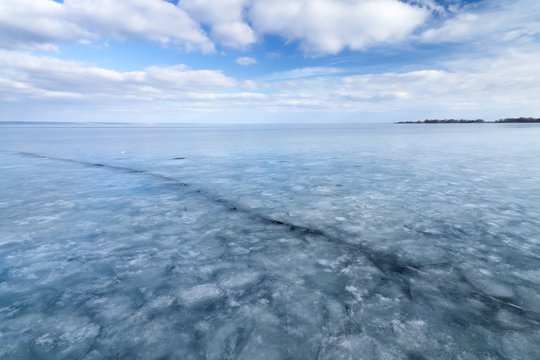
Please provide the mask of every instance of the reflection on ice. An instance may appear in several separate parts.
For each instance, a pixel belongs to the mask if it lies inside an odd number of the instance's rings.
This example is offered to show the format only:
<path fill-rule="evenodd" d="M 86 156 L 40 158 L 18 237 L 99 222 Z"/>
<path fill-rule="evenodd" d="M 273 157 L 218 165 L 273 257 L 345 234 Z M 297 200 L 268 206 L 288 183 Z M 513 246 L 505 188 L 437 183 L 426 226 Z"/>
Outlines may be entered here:
<path fill-rule="evenodd" d="M 481 137 L 452 136 L 452 127 L 440 133 L 408 133 L 406 138 L 378 129 L 327 130 L 304 137 L 283 128 L 279 140 L 269 138 L 263 130 L 250 129 L 254 140 L 238 139 L 233 149 L 219 136 L 223 130 L 208 130 L 215 140 L 209 149 L 196 150 L 199 143 L 175 128 L 172 135 L 159 132 L 142 142 L 137 139 L 144 134 L 129 130 L 124 143 L 109 137 L 111 129 L 96 130 L 86 142 L 102 137 L 102 149 L 90 154 L 72 140 L 81 129 L 66 129 L 55 148 L 24 140 L 30 129 L 12 129 L 0 158 L 0 218 L 0 358 L 95 359 L 103 358 L 256 359 L 405 359 L 437 358 L 460 359 L 508 358 L 535 359 L 540 351 L 540 222 L 540 169 L 534 165 L 540 151 L 536 133 L 522 132 L 514 143 L 507 129 L 493 128 Z M 146 154 L 136 149 L 134 143 L 151 147 Z M 399 145 L 399 150 L 388 149 L 388 141 Z M 451 147 L 456 140 L 467 146 Z M 433 152 L 443 145 L 447 152 Z M 501 152 L 500 141 L 508 145 Z"/>

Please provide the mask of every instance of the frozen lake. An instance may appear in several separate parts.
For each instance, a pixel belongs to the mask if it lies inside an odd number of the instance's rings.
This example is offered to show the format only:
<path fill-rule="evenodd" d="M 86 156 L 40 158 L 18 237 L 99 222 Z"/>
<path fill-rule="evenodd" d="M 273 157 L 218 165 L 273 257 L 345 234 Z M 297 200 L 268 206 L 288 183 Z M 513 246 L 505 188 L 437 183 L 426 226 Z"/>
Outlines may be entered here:
<path fill-rule="evenodd" d="M 540 126 L 523 124 L 476 124 L 386 125 L 304 125 L 136 127 L 124 126 L 0 126 L 0 358 L 13 359 L 491 359 L 537 359 L 540 352 Z"/>

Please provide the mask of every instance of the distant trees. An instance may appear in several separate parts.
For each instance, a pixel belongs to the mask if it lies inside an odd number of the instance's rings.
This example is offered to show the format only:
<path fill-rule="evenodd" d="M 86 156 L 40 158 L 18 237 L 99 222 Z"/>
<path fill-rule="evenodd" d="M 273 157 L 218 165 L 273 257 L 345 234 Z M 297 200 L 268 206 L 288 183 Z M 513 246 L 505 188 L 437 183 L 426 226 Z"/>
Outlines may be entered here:
<path fill-rule="evenodd" d="M 488 121 L 487 122 L 481 119 L 472 120 L 468 119 L 429 119 L 414 121 L 406 121 L 396 122 L 399 124 L 435 124 L 458 123 L 540 123 L 540 118 L 524 117 L 520 117 L 518 118 L 510 118 L 500 119 L 492 122 Z"/>
<path fill-rule="evenodd" d="M 405 124 L 422 123 L 429 124 L 448 123 L 484 123 L 484 120 L 480 119 L 473 120 L 467 119 L 442 119 L 444 120 L 436 119 L 425 119 L 427 120 L 419 121 L 412 121 L 398 122 L 398 124 Z"/>
<path fill-rule="evenodd" d="M 460 120 L 454 119 L 446 119 L 442 120 L 434 119 L 427 119 L 422 122 L 427 123 L 482 123 L 485 121 L 481 119 L 472 120 L 468 119 L 458 119 Z"/>
<path fill-rule="evenodd" d="M 509 118 L 501 119 L 494 122 L 499 123 L 540 123 L 540 118 L 534 118 L 530 117 L 526 118 L 524 117 L 520 117 L 518 118 Z"/>

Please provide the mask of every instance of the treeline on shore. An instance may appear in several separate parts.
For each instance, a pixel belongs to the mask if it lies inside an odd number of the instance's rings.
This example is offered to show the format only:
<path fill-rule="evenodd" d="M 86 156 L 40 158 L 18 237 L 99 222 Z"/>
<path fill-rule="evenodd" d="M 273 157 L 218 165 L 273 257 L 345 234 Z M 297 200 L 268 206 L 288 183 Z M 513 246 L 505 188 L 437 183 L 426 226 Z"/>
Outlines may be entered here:
<path fill-rule="evenodd" d="M 494 122 L 499 123 L 540 123 L 540 118 L 535 118 L 529 117 L 527 118 L 523 117 L 519 117 L 521 118 L 509 118 L 501 119 Z"/>
<path fill-rule="evenodd" d="M 402 121 L 396 123 L 398 124 L 431 124 L 444 123 L 442 124 L 451 123 L 540 123 L 540 118 L 524 117 L 520 117 L 518 118 L 507 118 L 489 122 L 482 119 L 477 119 L 473 120 L 469 119 L 429 119 L 414 121 Z"/>

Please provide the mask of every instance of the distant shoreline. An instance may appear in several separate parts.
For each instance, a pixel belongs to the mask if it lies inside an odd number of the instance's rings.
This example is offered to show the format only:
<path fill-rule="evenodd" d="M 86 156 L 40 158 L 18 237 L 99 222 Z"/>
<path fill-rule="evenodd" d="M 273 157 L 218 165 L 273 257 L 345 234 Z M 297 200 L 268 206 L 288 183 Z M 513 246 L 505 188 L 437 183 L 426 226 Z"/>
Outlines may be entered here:
<path fill-rule="evenodd" d="M 123 122 L 74 122 L 52 121 L 0 121 L 0 126 L 43 126 L 47 127 L 51 126 L 56 127 L 100 127 L 104 126 L 109 127 L 186 127 L 207 127 L 220 126 L 224 127 L 235 126 L 274 125 L 330 125 L 340 125 L 397 124 L 490 124 L 513 123 L 523 123 L 525 124 L 536 123 L 540 124 L 540 118 L 524 117 L 518 118 L 508 118 L 491 121 L 486 121 L 482 119 L 430 119 L 414 121 L 406 121 L 378 123 L 262 123 L 258 124 L 250 123 L 174 123 L 145 123 Z"/>
<path fill-rule="evenodd" d="M 473 120 L 467 119 L 430 119 L 414 121 L 404 121 L 396 122 L 396 124 L 457 124 L 484 123 L 540 123 L 540 118 L 536 118 L 528 117 L 530 118 L 521 117 L 519 118 L 509 118 L 501 119 L 494 121 L 485 121 L 482 119 L 477 119 Z"/>

